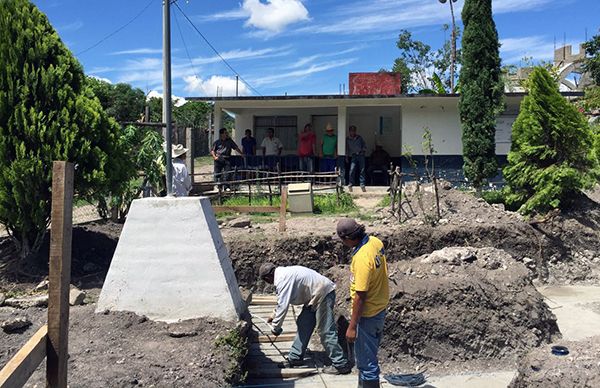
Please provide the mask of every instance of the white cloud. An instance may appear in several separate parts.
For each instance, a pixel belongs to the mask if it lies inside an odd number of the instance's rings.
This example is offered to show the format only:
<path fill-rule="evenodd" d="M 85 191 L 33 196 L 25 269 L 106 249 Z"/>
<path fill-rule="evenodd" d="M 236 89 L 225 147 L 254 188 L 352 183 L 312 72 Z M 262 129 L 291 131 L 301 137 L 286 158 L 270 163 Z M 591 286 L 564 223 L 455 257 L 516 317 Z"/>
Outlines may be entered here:
<path fill-rule="evenodd" d="M 172 96 L 172 100 L 174 101 L 174 105 L 178 107 L 183 105 L 187 102 L 184 97 L 180 97 L 173 95 Z M 152 90 L 147 94 L 146 99 L 148 100 L 152 98 L 162 98 L 163 94 L 155 90 Z"/>
<path fill-rule="evenodd" d="M 248 15 L 247 11 L 240 7 L 240 8 L 222 12 L 217 13 L 212 15 L 204 16 L 197 16 L 193 18 L 199 22 L 219 21 L 226 20 L 230 20 L 245 19 Z"/>
<path fill-rule="evenodd" d="M 191 93 L 197 93 L 202 96 L 217 96 L 217 88 L 219 91 L 218 96 L 235 96 L 236 86 L 236 79 L 232 77 L 214 75 L 207 79 L 199 78 L 195 76 L 191 76 L 183 77 L 186 83 L 185 90 Z M 238 92 L 241 96 L 251 94 L 246 84 L 239 80 L 238 88 Z"/>
<path fill-rule="evenodd" d="M 57 31 L 58 30 L 62 33 L 70 31 L 76 31 L 80 29 L 85 25 L 82 21 L 76 21 L 71 23 L 57 27 Z"/>
<path fill-rule="evenodd" d="M 336 61 L 331 61 L 312 65 L 303 69 L 262 77 L 251 82 L 255 85 L 260 85 L 271 84 L 276 82 L 281 84 L 281 81 L 294 79 L 295 80 L 300 77 L 304 77 L 312 74 L 322 72 L 331 69 L 348 65 L 356 61 L 356 58 L 352 58 L 348 59 L 343 59 Z"/>
<path fill-rule="evenodd" d="M 119 51 L 113 52 L 108 55 L 121 55 L 138 54 L 143 55 L 154 54 L 158 54 L 162 53 L 162 49 L 144 48 L 137 48 L 139 49 L 134 49 Z"/>
<path fill-rule="evenodd" d="M 100 77 L 93 75 L 89 75 L 89 77 L 102 81 L 106 82 L 110 84 L 114 83 L 109 79 L 108 78 Z"/>
<path fill-rule="evenodd" d="M 300 0 L 266 0 L 266 4 L 260 0 L 244 0 L 242 7 L 250 16 L 245 24 L 272 33 L 278 33 L 285 29 L 288 25 L 309 19 L 309 13 Z"/>

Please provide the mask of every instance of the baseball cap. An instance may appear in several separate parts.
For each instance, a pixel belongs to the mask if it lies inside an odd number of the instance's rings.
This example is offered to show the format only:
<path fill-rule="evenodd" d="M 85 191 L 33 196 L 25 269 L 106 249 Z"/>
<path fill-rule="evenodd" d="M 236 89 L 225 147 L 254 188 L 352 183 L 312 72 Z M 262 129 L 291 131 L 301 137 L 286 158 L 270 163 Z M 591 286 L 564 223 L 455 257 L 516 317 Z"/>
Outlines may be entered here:
<path fill-rule="evenodd" d="M 353 219 L 349 218 L 343 218 L 339 220 L 337 225 L 336 230 L 338 237 L 342 238 L 346 238 L 354 234 L 360 230 L 362 226 Z"/>

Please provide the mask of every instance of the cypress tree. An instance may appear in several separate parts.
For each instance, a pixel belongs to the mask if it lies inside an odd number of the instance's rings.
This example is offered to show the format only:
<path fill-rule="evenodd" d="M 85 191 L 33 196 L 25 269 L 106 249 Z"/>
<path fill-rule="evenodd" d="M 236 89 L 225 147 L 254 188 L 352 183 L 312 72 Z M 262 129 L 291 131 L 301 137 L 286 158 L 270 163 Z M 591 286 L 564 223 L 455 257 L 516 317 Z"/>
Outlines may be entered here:
<path fill-rule="evenodd" d="M 495 134 L 496 118 L 503 106 L 503 84 L 501 77 L 498 34 L 492 16 L 491 0 L 465 0 L 462 15 L 464 30 L 462 40 L 462 65 L 460 73 L 461 95 L 460 93 L 459 110 L 463 133 L 462 138 L 465 175 L 477 189 L 481 188 L 485 180 L 496 175 L 498 169 L 495 152 Z"/>
<path fill-rule="evenodd" d="M 504 168 L 504 176 L 508 185 L 506 201 L 520 206 L 520 211 L 525 214 L 536 212 L 543 213 L 558 207 L 570 198 L 576 198 L 581 189 L 591 187 L 594 182 L 594 171 L 598 164 L 593 151 L 593 137 L 591 129 L 582 114 L 559 93 L 558 85 L 546 69 L 538 67 L 533 70 L 527 83 L 530 92 L 522 101 L 519 114 L 513 126 L 511 150 L 508 156 L 509 165 Z"/>
<path fill-rule="evenodd" d="M 119 142 L 119 128 L 113 120 L 108 118 L 86 84 L 81 66 L 62 42 L 44 14 L 28 0 L 0 1 L 0 221 L 7 229 L 17 244 L 21 258 L 38 249 L 49 223 L 52 160 L 63 160 L 76 163 L 75 190 L 79 197 L 91 199 L 118 187 L 129 172 L 123 160 L 124 154 Z"/>

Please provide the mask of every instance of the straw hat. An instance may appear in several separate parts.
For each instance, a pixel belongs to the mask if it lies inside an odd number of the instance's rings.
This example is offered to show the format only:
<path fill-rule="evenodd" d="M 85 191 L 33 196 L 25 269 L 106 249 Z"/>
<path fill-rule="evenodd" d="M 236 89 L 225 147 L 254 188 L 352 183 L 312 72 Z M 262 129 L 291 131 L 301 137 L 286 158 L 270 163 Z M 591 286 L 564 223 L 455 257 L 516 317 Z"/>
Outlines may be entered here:
<path fill-rule="evenodd" d="M 174 145 L 172 145 L 172 158 L 177 158 L 182 155 L 186 153 L 189 150 L 186 148 L 182 146 L 184 145 L 178 144 Z"/>

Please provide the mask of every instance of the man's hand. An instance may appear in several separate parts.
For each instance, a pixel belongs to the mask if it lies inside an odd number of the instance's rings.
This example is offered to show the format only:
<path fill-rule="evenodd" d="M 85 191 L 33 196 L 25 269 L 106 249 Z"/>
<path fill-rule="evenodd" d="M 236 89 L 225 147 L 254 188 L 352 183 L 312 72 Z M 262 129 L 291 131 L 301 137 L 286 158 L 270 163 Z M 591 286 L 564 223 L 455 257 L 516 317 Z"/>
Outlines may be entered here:
<path fill-rule="evenodd" d="M 356 328 L 353 328 L 349 326 L 346 332 L 346 339 L 348 343 L 354 343 L 357 337 Z"/>
<path fill-rule="evenodd" d="M 272 323 L 272 322 L 274 318 L 275 317 L 271 315 L 267 320 L 267 323 Z"/>

